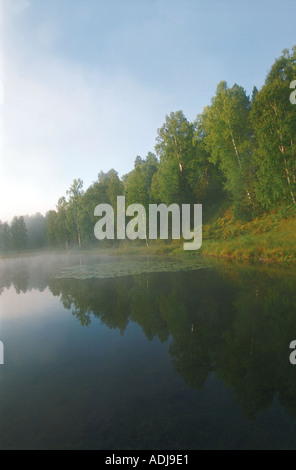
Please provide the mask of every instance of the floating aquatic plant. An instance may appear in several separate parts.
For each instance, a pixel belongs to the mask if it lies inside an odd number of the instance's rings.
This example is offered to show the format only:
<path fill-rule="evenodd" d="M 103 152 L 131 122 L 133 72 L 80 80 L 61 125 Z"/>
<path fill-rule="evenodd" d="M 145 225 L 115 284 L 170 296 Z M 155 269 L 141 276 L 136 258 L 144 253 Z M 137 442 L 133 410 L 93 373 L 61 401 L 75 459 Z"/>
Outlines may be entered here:
<path fill-rule="evenodd" d="M 54 277 L 58 279 L 72 278 L 79 279 L 87 279 L 96 278 L 101 279 L 139 275 L 145 273 L 188 271 L 202 269 L 210 267 L 193 259 L 173 259 L 160 260 L 155 258 L 139 259 L 129 259 L 121 258 L 119 259 L 113 259 L 112 261 L 104 259 L 98 264 L 87 265 L 78 265 L 63 267 Z"/>

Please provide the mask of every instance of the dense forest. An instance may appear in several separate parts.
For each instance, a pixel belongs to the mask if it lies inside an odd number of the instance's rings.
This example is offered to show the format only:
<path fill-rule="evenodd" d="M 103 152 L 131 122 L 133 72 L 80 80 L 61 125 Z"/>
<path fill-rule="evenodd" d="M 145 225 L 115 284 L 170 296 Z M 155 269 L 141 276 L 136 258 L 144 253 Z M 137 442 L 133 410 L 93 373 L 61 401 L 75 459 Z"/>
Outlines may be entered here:
<path fill-rule="evenodd" d="M 250 98 L 243 87 L 236 84 L 231 87 L 224 81 L 220 82 L 209 106 L 191 123 L 180 110 L 167 116 L 163 125 L 157 132 L 155 149 L 144 158 L 137 155 L 133 170 L 121 178 L 113 168 L 107 173 L 100 172 L 91 186 L 84 190 L 81 178 L 76 178 L 64 197 L 59 199 L 55 210 L 51 210 L 44 216 L 38 213 L 34 216 L 14 217 L 11 224 L 0 222 L 0 252 L 6 252 L 47 247 L 99 246 L 94 236 L 94 227 L 97 220 L 93 212 L 97 205 L 103 203 L 111 204 L 116 210 L 117 195 L 125 195 L 127 204 L 138 203 L 147 208 L 152 203 L 203 204 L 204 224 L 231 209 L 235 221 L 251 221 L 275 210 L 283 214 L 293 215 L 296 209 L 296 91 L 296 45 L 290 50 L 284 50 L 282 55 L 272 66 L 260 91 L 255 87 Z"/>

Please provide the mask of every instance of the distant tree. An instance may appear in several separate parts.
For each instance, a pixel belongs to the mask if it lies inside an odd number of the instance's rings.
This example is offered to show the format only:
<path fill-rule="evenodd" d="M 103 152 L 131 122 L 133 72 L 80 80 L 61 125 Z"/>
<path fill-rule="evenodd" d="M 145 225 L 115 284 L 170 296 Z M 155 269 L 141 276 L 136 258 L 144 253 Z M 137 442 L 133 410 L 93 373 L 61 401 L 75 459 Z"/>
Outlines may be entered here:
<path fill-rule="evenodd" d="M 0 251 L 3 252 L 8 252 L 10 249 L 11 251 L 11 233 L 9 225 L 7 222 L 3 223 L 0 220 Z"/>
<path fill-rule="evenodd" d="M 79 247 L 82 247 L 81 226 L 81 205 L 83 193 L 83 182 L 80 178 L 78 179 L 74 179 L 73 183 L 69 190 L 66 192 L 69 197 L 69 206 L 67 210 L 68 219 L 69 221 L 69 226 L 73 221 L 73 229 L 76 233 L 76 237 Z"/>
<path fill-rule="evenodd" d="M 47 228 L 47 237 L 48 243 L 52 246 L 64 246 L 68 250 L 71 239 L 72 236 L 76 241 L 76 227 L 73 218 L 73 214 L 69 212 L 69 204 L 64 196 L 58 199 L 58 203 L 55 210 L 51 210 L 46 214 Z M 72 228 L 73 232 L 71 235 L 71 229 Z"/>
<path fill-rule="evenodd" d="M 134 166 L 136 167 L 139 166 L 143 165 L 144 161 L 139 155 L 138 155 L 135 160 Z"/>
<path fill-rule="evenodd" d="M 120 179 L 117 172 L 113 169 L 112 169 L 106 173 L 102 172 L 98 173 L 98 178 L 99 190 L 102 195 L 102 200 L 97 202 L 93 207 L 93 211 L 97 204 L 106 203 L 111 205 L 114 211 L 115 219 L 115 231 L 117 228 L 117 196 L 124 196 L 124 184 Z"/>
<path fill-rule="evenodd" d="M 28 216 L 28 215 L 24 217 L 25 222 L 28 233 L 27 232 L 28 243 L 28 247 L 34 249 L 38 249 L 44 247 L 46 244 L 46 219 L 41 213 L 37 213 L 32 216 Z"/>
<path fill-rule="evenodd" d="M 71 239 L 71 223 L 72 219 L 70 209 L 70 204 L 67 202 L 65 196 L 58 199 L 58 203 L 56 207 L 57 211 L 57 227 L 56 229 L 58 241 L 63 244 L 65 244 L 67 251 L 69 247 L 69 243 Z M 74 229 L 75 231 L 75 226 Z"/>
<path fill-rule="evenodd" d="M 253 88 L 251 102 L 255 101 L 257 95 L 259 91 L 255 85 Z"/>
<path fill-rule="evenodd" d="M 138 156 L 135 161 L 134 169 L 124 177 L 124 186 L 127 205 L 136 204 L 140 204 L 146 208 L 146 226 L 148 229 L 149 217 L 149 205 L 152 201 L 152 183 L 153 177 L 156 173 L 158 168 L 158 161 L 156 157 L 153 153 L 149 152 L 145 160 Z M 146 242 L 148 245 L 148 240 L 146 236 Z"/>
<path fill-rule="evenodd" d="M 149 203 L 149 195 L 147 185 L 147 179 L 143 170 L 142 166 L 136 166 L 134 170 L 129 174 L 125 184 L 125 189 L 126 201 L 127 205 L 136 204 L 142 204 L 146 209 Z"/>
<path fill-rule="evenodd" d="M 55 210 L 51 210 L 47 212 L 46 217 L 46 219 L 47 241 L 50 246 L 54 246 L 57 245 L 58 241 L 57 228 L 57 213 Z"/>
<path fill-rule="evenodd" d="M 140 158 L 142 157 L 137 156 L 135 161 L 134 168 L 129 174 L 125 175 L 124 180 L 124 189 L 128 204 L 138 203 L 143 205 L 147 209 L 152 197 L 151 192 L 153 176 L 155 175 L 158 169 L 158 165 L 159 163 L 155 155 L 150 151 L 145 159 Z"/>
<path fill-rule="evenodd" d="M 112 168 L 109 172 L 105 173 L 101 171 L 98 176 L 98 182 L 104 189 L 106 200 L 103 202 L 111 204 L 114 209 L 116 209 L 117 200 L 117 196 L 123 195 L 124 189 L 123 184 L 118 175 L 117 171 Z"/>
<path fill-rule="evenodd" d="M 94 215 L 94 210 L 97 205 L 104 203 L 109 202 L 106 192 L 106 188 L 101 184 L 97 180 L 87 189 L 82 198 L 81 205 L 81 215 L 83 236 L 85 240 L 89 242 L 93 242 L 96 240 L 94 236 L 94 227 L 97 221 Z"/>
<path fill-rule="evenodd" d="M 142 160 L 142 162 L 141 166 L 145 175 L 147 183 L 147 189 L 150 194 L 151 191 L 152 181 L 154 174 L 158 171 L 159 165 L 159 161 L 154 153 L 150 152 L 149 151 L 146 158 Z M 135 161 L 135 163 L 135 168 L 137 165 Z"/>
<path fill-rule="evenodd" d="M 27 243 L 27 229 L 25 224 L 24 217 L 20 216 L 22 217 L 14 217 L 12 221 L 10 231 L 11 231 L 12 247 L 14 249 L 19 251 L 25 248 Z"/>

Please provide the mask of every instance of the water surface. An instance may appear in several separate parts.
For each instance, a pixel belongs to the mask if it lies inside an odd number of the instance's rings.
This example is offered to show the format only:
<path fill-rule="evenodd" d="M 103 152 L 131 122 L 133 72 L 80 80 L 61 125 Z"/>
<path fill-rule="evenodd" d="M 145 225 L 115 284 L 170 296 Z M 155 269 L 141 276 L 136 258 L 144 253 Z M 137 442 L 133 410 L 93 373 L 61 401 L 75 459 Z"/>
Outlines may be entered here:
<path fill-rule="evenodd" d="M 294 449 L 296 445 L 296 368 L 289 363 L 289 345 L 296 337 L 296 277 L 294 271 L 261 267 L 241 267 L 231 264 L 214 264 L 190 257 L 185 259 L 113 258 L 86 254 L 71 256 L 38 256 L 0 261 L 0 338 L 5 348 L 5 365 L 0 367 L 0 449 L 175 449 Z"/>

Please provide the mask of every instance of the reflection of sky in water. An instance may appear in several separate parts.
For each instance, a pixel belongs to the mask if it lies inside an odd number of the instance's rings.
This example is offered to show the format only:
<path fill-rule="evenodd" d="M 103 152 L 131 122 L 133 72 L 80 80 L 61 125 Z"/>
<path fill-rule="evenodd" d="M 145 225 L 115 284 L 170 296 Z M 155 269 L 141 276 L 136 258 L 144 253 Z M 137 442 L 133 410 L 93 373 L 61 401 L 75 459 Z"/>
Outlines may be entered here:
<path fill-rule="evenodd" d="M 5 366 L 0 366 L 0 448 L 186 449 L 213 448 L 295 448 L 296 436 L 296 382 L 295 369 L 289 363 L 289 345 L 296 334 L 296 316 L 295 277 L 289 272 L 245 270 L 223 266 L 224 272 L 218 269 L 183 273 L 154 273 L 111 279 L 58 279 L 51 276 L 65 265 L 64 260 L 58 265 L 36 260 L 4 270 L 2 264 L 2 293 L 0 297 L 1 313 L 1 339 L 5 346 Z M 77 265 L 77 260 L 67 259 L 68 266 Z"/>
<path fill-rule="evenodd" d="M 14 288 L 8 289 L 10 290 L 5 289 L 0 298 L 1 308 L 1 316 L 3 321 L 16 320 L 20 321 L 28 317 L 35 321 L 40 321 L 48 316 L 48 303 L 54 299 L 48 287 L 42 294 L 35 290 L 30 291 L 16 295 Z M 57 306 L 59 303 L 58 299 L 56 299 Z"/>
<path fill-rule="evenodd" d="M 3 298 L 7 313 L 4 320 L 4 340 L 6 348 L 6 365 L 1 371 L 1 411 L 2 429 L 6 436 L 2 435 L 0 440 L 10 443 L 9 436 L 11 432 L 11 445 L 23 447 L 58 445 L 75 440 L 75 446 L 80 445 L 80 441 L 87 445 L 82 434 L 83 428 L 94 427 L 98 436 L 98 442 L 91 445 L 100 446 L 100 437 L 104 430 L 100 428 L 101 420 L 108 429 L 110 419 L 115 426 L 122 406 L 133 407 L 133 399 L 139 402 L 154 387 L 153 377 L 163 378 L 154 386 L 160 392 L 166 377 L 171 371 L 166 345 L 161 345 L 158 339 L 148 344 L 140 327 L 131 322 L 123 336 L 98 322 L 94 322 L 87 328 L 82 328 L 77 320 L 72 318 L 71 313 L 63 309 L 59 301 L 47 292 L 29 292 L 18 296 L 14 291 L 4 293 Z M 22 314 L 17 308 L 18 300 L 22 306 Z M 19 436 L 19 426 L 24 434 Z M 8 308 L 11 301 L 11 316 Z"/>

